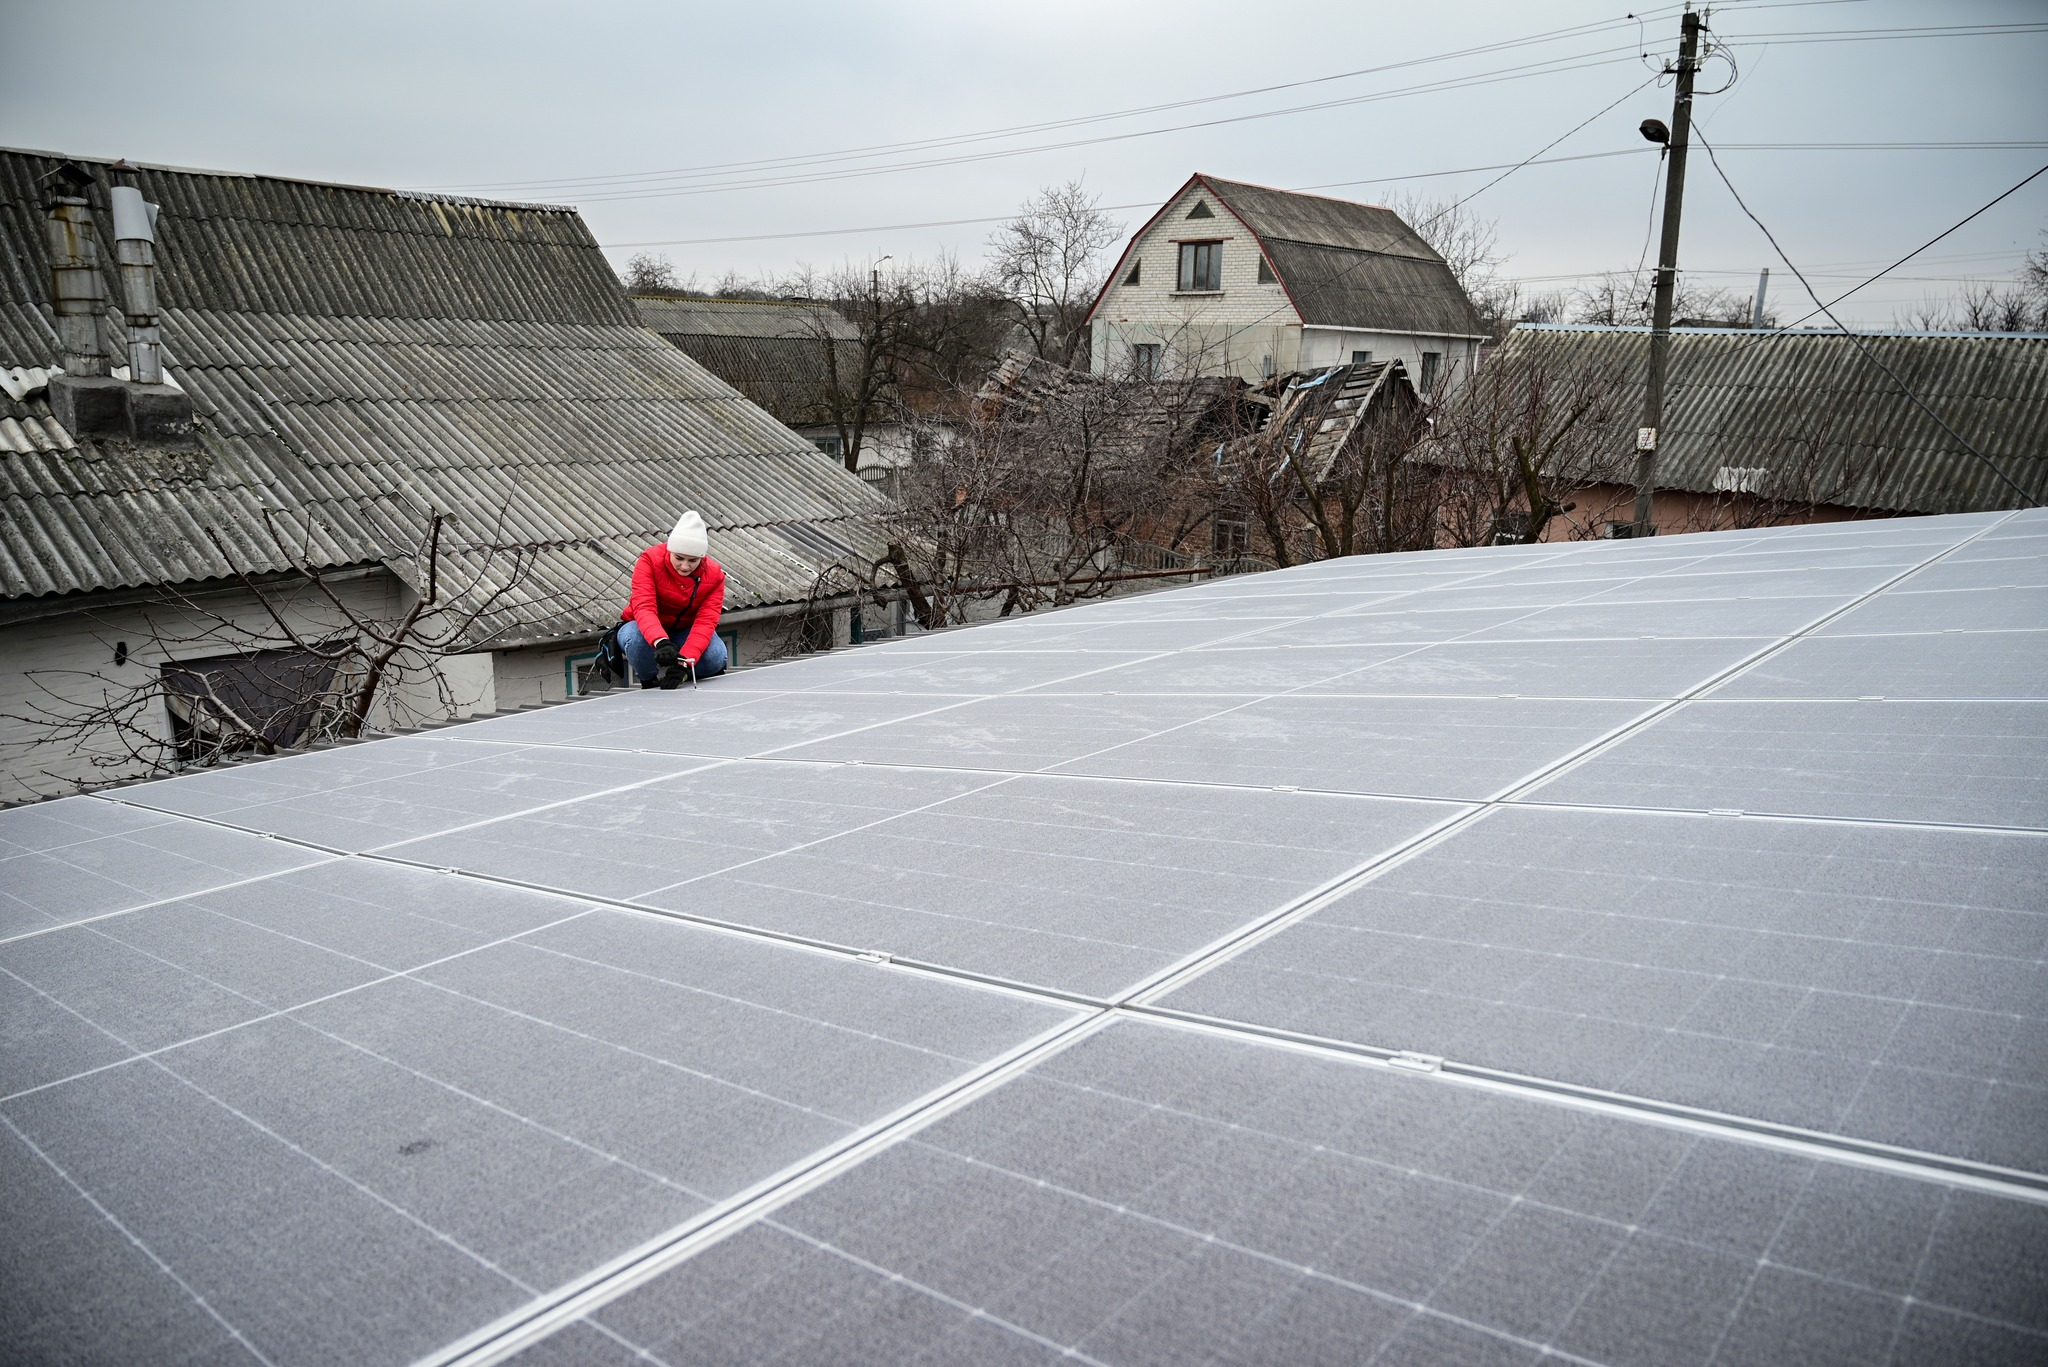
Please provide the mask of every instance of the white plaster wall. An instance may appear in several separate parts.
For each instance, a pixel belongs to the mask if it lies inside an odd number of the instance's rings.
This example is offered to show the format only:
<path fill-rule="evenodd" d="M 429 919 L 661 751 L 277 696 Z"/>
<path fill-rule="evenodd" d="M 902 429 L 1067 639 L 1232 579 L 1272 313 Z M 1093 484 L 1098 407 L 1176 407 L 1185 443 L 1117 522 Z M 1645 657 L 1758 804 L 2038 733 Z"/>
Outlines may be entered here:
<path fill-rule="evenodd" d="M 1469 377 L 1476 364 L 1479 344 L 1476 340 L 1317 327 L 1307 327 L 1303 332 L 1300 368 L 1306 370 L 1351 363 L 1354 351 L 1369 350 L 1374 361 L 1402 360 L 1411 382 L 1420 387 L 1423 351 L 1441 353 L 1447 371 L 1446 384 L 1455 387 Z"/>
<path fill-rule="evenodd" d="M 78 610 L 0 626 L 0 802 L 15 802 L 146 774 L 147 766 L 133 759 L 133 744 L 109 730 L 81 736 L 60 732 L 37 720 L 39 712 L 80 708 L 151 683 L 166 662 L 232 654 L 269 629 L 264 601 L 240 587 L 192 594 L 191 608 L 170 599 L 98 606 L 82 600 Z M 495 707 L 487 658 L 471 656 L 435 661 L 415 656 L 402 661 L 402 670 L 380 692 L 369 719 L 371 727 L 412 726 Z M 323 597 L 306 585 L 266 587 L 265 597 L 304 637 L 315 638 L 339 632 L 343 619 Z M 395 576 L 338 579 L 330 587 L 354 612 L 389 620 L 408 608 L 412 593 Z M 160 698 L 150 698 L 132 720 L 147 735 L 168 742 L 171 727 Z M 114 655 L 126 643 L 126 662 L 116 665 Z"/>
<path fill-rule="evenodd" d="M 1096 374 L 1127 370 L 1136 343 L 1161 344 L 1166 374 L 1235 374 L 1249 380 L 1261 379 L 1268 361 L 1277 372 L 1297 368 L 1300 320 L 1281 285 L 1258 283 L 1260 250 L 1251 232 L 1204 189 L 1196 185 L 1178 196 L 1152 226 L 1139 234 L 1104 296 L 1091 327 L 1091 363 Z M 1179 243 L 1194 240 L 1220 240 L 1223 244 L 1221 291 L 1178 293 Z M 1197 201 L 1206 201 L 1215 217 L 1191 220 L 1186 217 Z M 1138 285 L 1123 284 L 1135 261 L 1141 270 Z"/>

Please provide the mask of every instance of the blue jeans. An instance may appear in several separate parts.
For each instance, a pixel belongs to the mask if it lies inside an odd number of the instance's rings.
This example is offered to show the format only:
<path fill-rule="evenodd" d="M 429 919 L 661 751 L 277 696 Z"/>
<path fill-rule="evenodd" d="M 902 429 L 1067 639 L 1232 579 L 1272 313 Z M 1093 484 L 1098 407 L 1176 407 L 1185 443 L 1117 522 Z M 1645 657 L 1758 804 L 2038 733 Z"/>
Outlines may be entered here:
<path fill-rule="evenodd" d="M 630 662 L 636 680 L 644 684 L 657 680 L 660 673 L 652 645 L 647 642 L 636 622 L 627 620 L 619 629 L 617 641 Z M 722 638 L 714 632 L 696 666 L 695 676 L 700 680 L 715 676 L 726 669 L 729 659 L 728 650 Z"/>

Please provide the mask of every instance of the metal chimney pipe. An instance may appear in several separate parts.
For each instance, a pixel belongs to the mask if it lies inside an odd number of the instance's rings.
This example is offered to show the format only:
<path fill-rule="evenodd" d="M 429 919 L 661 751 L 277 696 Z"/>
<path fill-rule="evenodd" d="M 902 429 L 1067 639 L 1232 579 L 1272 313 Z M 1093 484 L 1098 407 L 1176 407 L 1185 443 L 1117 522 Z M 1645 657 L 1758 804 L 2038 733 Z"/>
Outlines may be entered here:
<path fill-rule="evenodd" d="M 162 384 L 161 339 L 155 281 L 154 234 L 157 206 L 145 202 L 131 175 L 122 174 L 123 183 L 111 191 L 116 251 L 129 344 L 131 379 L 139 384 Z"/>
<path fill-rule="evenodd" d="M 1770 274 L 1770 267 L 1763 267 L 1761 272 L 1752 310 L 1750 326 L 1752 330 L 1760 330 L 1763 326 L 1765 300 Z"/>
<path fill-rule="evenodd" d="M 103 377 L 109 374 L 109 361 L 100 337 L 106 298 L 94 221 L 84 191 L 91 181 L 84 169 L 68 164 L 60 172 L 47 204 L 46 233 L 51 259 L 51 295 L 59 344 L 59 363 L 68 376 Z"/>

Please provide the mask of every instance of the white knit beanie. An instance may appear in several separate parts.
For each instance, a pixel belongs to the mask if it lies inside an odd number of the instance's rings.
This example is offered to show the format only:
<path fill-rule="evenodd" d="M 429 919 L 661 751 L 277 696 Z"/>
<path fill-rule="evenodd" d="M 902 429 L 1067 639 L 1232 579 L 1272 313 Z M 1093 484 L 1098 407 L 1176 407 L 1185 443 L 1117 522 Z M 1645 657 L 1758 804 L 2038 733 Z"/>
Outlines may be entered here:
<path fill-rule="evenodd" d="M 668 549 L 674 554 L 702 557 L 708 553 L 708 537 L 704 519 L 698 511 L 690 510 L 682 514 L 668 540 Z"/>

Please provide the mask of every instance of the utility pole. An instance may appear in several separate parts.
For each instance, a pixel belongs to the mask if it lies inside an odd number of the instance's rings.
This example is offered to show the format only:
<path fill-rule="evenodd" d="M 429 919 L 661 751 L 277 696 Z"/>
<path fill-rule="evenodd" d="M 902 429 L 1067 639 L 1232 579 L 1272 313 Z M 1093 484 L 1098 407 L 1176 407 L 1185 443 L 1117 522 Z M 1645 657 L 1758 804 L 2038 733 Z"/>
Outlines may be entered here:
<path fill-rule="evenodd" d="M 1632 537 L 1653 535 L 1652 516 L 1656 454 L 1659 440 L 1670 342 L 1685 169 L 1699 34 L 1703 27 L 1700 16 L 1688 7 L 1683 15 L 1672 120 L 1668 133 L 1667 176 L 1643 416 L 1637 444 L 1636 497 Z M 1653 120 L 1644 127 L 1645 135 L 1656 139 Z"/>

